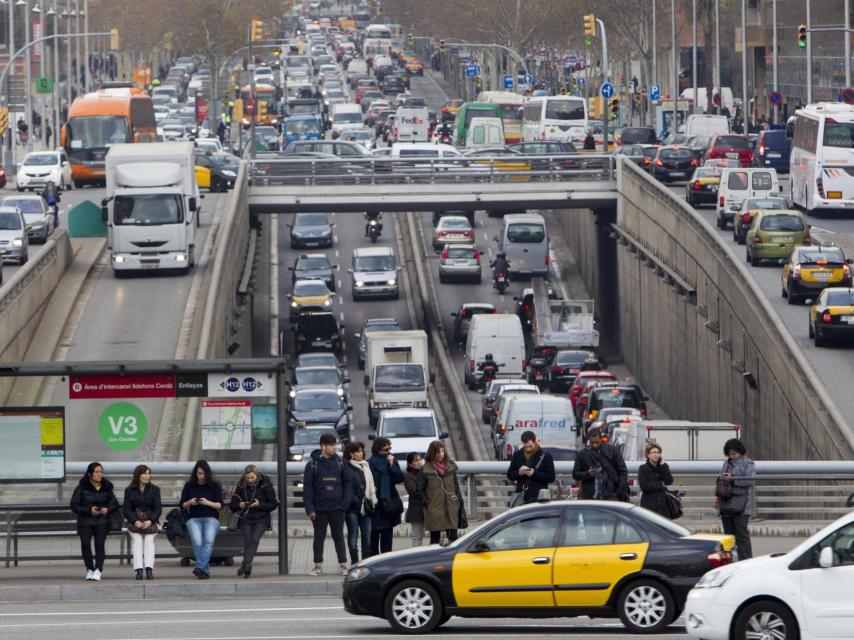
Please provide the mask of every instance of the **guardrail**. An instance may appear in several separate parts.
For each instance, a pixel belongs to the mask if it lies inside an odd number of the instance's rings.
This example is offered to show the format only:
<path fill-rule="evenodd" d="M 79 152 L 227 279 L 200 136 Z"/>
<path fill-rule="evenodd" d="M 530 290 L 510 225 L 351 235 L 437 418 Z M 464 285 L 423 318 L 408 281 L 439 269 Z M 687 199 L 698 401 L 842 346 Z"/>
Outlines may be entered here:
<path fill-rule="evenodd" d="M 253 186 L 314 185 L 330 184 L 341 185 L 429 184 L 515 183 L 579 181 L 612 181 L 615 177 L 615 157 L 609 154 L 516 155 L 488 156 L 459 156 L 440 158 L 412 156 L 397 158 L 376 156 L 354 157 L 328 157 L 321 154 L 291 155 L 267 154 L 251 159 L 251 182 Z M 414 149 L 412 154 L 418 154 L 420 150 Z"/>

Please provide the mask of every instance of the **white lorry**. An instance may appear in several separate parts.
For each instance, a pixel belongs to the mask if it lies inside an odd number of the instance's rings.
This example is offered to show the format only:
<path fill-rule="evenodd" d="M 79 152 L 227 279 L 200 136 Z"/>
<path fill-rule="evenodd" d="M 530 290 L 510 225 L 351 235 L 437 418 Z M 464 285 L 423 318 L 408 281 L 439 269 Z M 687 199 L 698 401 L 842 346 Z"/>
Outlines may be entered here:
<path fill-rule="evenodd" d="M 723 447 L 727 440 L 740 437 L 741 427 L 735 424 L 719 422 L 698 422 L 674 420 L 654 420 L 645 422 L 647 433 L 647 441 L 654 441 L 661 445 L 669 460 L 723 460 Z"/>
<path fill-rule="evenodd" d="M 200 195 L 195 176 L 195 167 L 192 141 L 182 142 L 122 144 L 111 145 L 106 157 L 106 179 L 107 197 L 102 202 L 102 216 L 107 226 L 108 244 L 111 250 L 111 263 L 116 277 L 133 270 L 178 269 L 188 272 L 194 265 L 195 234 L 198 223 Z"/>
<path fill-rule="evenodd" d="M 428 408 L 427 383 L 431 381 L 428 372 L 428 345 L 426 332 L 420 330 L 376 332 L 367 334 L 365 359 L 366 367 L 365 383 L 368 399 L 369 417 L 370 425 L 375 426 L 382 410 L 410 407 Z"/>
<path fill-rule="evenodd" d="M 594 327 L 594 300 L 559 300 L 551 298 L 544 280 L 540 278 L 532 278 L 532 300 L 533 304 L 532 325 L 532 336 L 535 347 L 549 347 L 554 350 L 567 349 L 599 349 L 599 332 Z"/>

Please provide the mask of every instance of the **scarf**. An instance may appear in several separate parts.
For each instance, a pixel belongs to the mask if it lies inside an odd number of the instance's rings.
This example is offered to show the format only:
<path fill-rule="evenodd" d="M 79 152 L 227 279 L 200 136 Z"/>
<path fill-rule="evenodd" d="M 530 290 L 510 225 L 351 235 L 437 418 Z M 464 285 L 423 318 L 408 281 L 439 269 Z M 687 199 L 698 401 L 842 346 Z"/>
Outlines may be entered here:
<path fill-rule="evenodd" d="M 440 476 L 444 476 L 448 468 L 448 464 L 444 462 L 434 461 L 432 465 L 434 469 Z"/>
<path fill-rule="evenodd" d="M 526 462 L 529 461 L 538 454 L 540 450 L 540 446 L 535 446 L 532 450 L 530 454 L 528 454 L 527 450 L 523 449 Z"/>
<path fill-rule="evenodd" d="M 381 500 L 391 500 L 391 494 L 390 466 L 387 460 L 379 456 L 372 456 L 370 464 L 371 468 L 379 474 L 380 483 L 376 490 L 378 499 Z"/>
<path fill-rule="evenodd" d="M 365 497 L 370 501 L 372 505 L 376 505 L 377 501 L 376 488 L 374 482 L 373 475 L 370 469 L 367 461 L 357 461 L 350 459 L 350 464 L 362 473 L 365 479 Z M 360 514 L 364 515 L 364 503 L 363 503 L 360 510 Z"/>

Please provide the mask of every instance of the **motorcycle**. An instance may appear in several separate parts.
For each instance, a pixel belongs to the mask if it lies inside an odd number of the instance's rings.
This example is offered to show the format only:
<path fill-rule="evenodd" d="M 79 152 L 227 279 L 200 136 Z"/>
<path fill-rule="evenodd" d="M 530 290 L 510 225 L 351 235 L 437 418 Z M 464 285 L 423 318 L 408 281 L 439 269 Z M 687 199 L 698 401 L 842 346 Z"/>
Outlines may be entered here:
<path fill-rule="evenodd" d="M 498 290 L 499 294 L 503 294 L 509 285 L 509 275 L 505 272 L 500 272 L 495 275 L 494 280 L 494 287 Z"/>
<path fill-rule="evenodd" d="M 369 220 L 368 225 L 367 234 L 373 243 L 376 243 L 381 234 L 382 226 L 377 220 Z"/>
<path fill-rule="evenodd" d="M 528 363 L 527 376 L 527 382 L 542 389 L 542 388 L 547 382 L 547 372 L 549 364 L 548 359 L 542 356 L 532 358 Z"/>
<path fill-rule="evenodd" d="M 479 391 L 483 393 L 491 382 L 496 378 L 499 368 L 503 367 L 505 364 L 494 363 L 488 365 L 482 362 L 479 368 L 482 374 L 478 387 Z"/>

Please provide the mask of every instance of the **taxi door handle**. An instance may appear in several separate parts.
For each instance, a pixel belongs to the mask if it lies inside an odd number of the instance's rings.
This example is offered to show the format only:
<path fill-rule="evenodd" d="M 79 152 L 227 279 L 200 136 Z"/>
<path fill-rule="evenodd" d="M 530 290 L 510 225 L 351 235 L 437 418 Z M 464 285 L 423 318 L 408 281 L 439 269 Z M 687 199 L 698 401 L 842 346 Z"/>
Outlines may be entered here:
<path fill-rule="evenodd" d="M 550 558 L 548 557 L 535 557 L 532 561 L 533 564 L 543 565 L 545 564 L 549 564 L 550 562 Z"/>
<path fill-rule="evenodd" d="M 636 553 L 624 553 L 619 556 L 621 560 L 634 560 L 638 557 Z"/>

